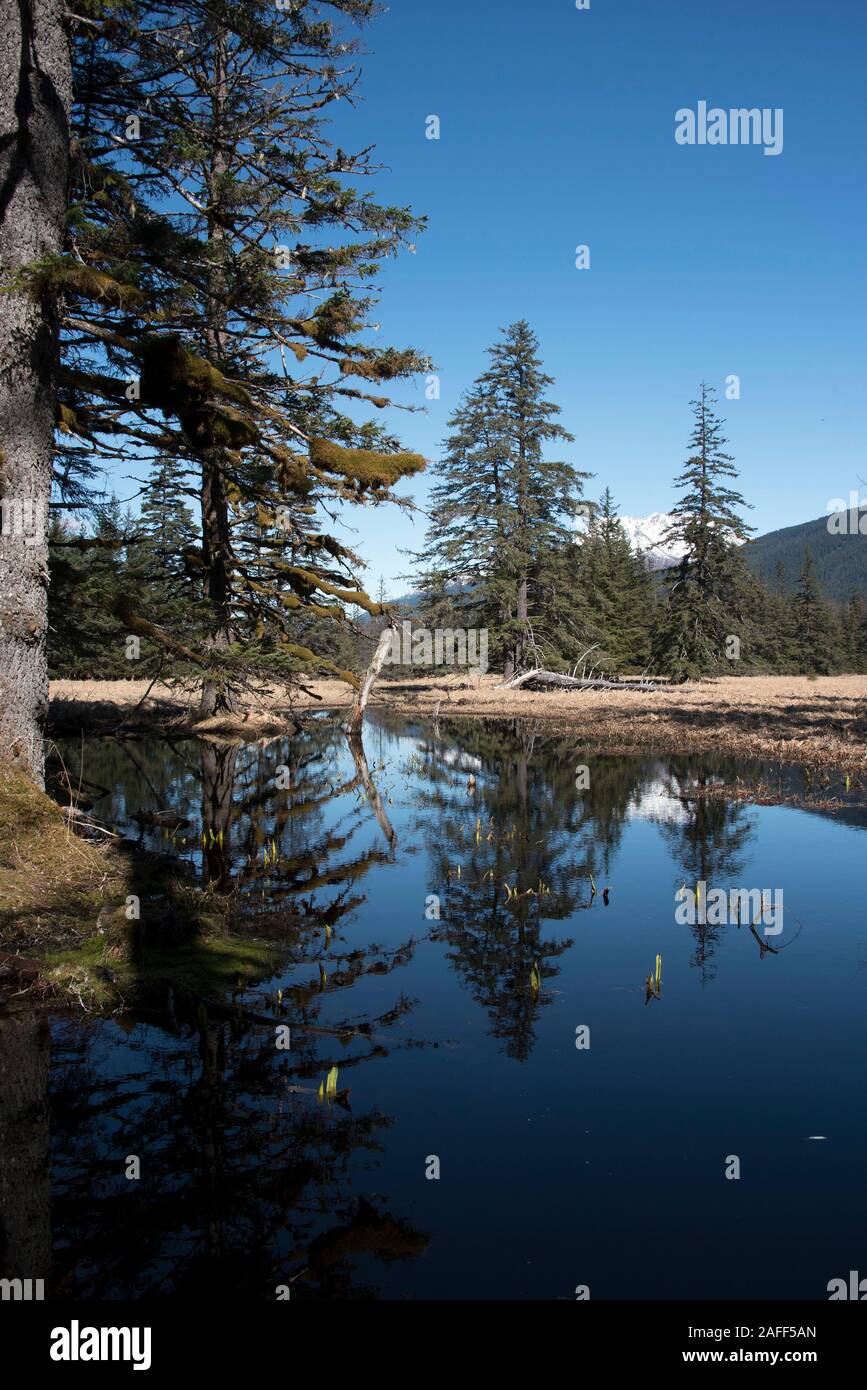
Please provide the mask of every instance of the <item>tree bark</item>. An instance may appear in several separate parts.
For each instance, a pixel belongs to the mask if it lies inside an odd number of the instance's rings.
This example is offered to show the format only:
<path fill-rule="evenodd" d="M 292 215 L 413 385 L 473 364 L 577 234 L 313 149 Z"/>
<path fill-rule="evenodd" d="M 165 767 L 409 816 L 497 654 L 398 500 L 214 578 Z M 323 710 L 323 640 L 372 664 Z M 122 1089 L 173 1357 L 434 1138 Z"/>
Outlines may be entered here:
<path fill-rule="evenodd" d="M 232 640 L 229 565 L 230 542 L 227 500 L 219 450 L 214 449 L 202 462 L 201 508 L 204 573 L 203 595 L 212 608 L 213 628 L 207 646 L 211 652 L 226 651 Z M 234 702 L 227 686 L 215 680 L 206 679 L 203 685 L 198 714 L 202 718 L 231 710 Z"/>
<path fill-rule="evenodd" d="M 55 299 L 8 288 L 19 269 L 62 248 L 69 179 L 69 116 L 72 98 L 71 53 L 60 0 L 0 0 L 0 283 L 5 291 L 2 297 L 3 334 L 0 343 L 0 667 L 0 750 L 25 766 L 41 785 L 44 780 L 42 727 L 48 700 L 47 650 L 48 510 L 53 465 L 56 381 L 59 357 L 59 307 Z"/>
<path fill-rule="evenodd" d="M 213 64 L 210 76 L 210 100 L 212 117 L 209 182 L 208 244 L 210 249 L 205 296 L 205 343 L 208 361 L 222 370 L 226 365 L 226 284 L 222 261 L 226 238 L 221 204 L 225 197 L 224 182 L 227 165 L 224 141 L 228 138 L 224 128 L 228 88 L 225 31 L 217 26 L 213 38 Z M 224 652 L 233 641 L 230 584 L 231 543 L 222 448 L 212 448 L 202 460 L 201 513 L 203 545 L 204 579 L 203 594 L 211 609 L 213 626 L 208 645 L 212 652 Z M 226 683 L 206 679 L 202 691 L 198 715 L 203 718 L 232 710 L 235 701 Z"/>
<path fill-rule="evenodd" d="M 548 685 L 574 690 L 595 689 L 608 689 L 620 691 L 652 691 L 660 688 L 659 683 L 642 680 L 611 680 L 600 678 L 576 678 L 560 673 L 535 668 L 503 680 L 498 689 L 517 689 L 529 684 Z"/>

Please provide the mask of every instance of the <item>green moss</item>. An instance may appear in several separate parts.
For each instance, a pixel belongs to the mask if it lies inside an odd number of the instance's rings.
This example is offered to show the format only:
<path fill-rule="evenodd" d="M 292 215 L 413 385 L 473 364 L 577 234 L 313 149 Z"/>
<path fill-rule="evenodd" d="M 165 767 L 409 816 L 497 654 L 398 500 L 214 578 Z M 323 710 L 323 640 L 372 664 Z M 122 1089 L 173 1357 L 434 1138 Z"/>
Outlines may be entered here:
<path fill-rule="evenodd" d="M 81 434 L 82 432 L 76 412 L 70 407 L 60 402 L 57 408 L 57 424 L 61 432 L 69 434 Z"/>
<path fill-rule="evenodd" d="M 312 669 L 326 671 L 356 689 L 360 688 L 361 683 L 355 673 L 340 667 L 326 658 L 320 657 L 310 649 L 295 643 L 285 642 L 281 644 L 284 651 L 295 658 L 302 665 Z"/>
<path fill-rule="evenodd" d="M 74 948 L 43 954 L 46 980 L 58 991 L 80 997 L 91 1007 L 110 1010 L 122 1002 L 127 1007 L 143 1007 L 153 1002 L 162 1003 L 169 985 L 177 996 L 187 995 L 197 999 L 226 995 L 240 987 L 268 978 L 280 968 L 280 951 L 269 943 L 233 937 L 198 938 L 171 948 L 141 949 L 132 960 L 113 959 L 102 938 L 92 937 Z"/>
<path fill-rule="evenodd" d="M 282 493 L 290 493 L 303 496 L 309 494 L 313 487 L 313 479 L 308 476 L 308 463 L 306 458 L 281 445 L 272 448 L 278 464 L 277 479 L 278 485 Z"/>
<path fill-rule="evenodd" d="M 21 270 L 9 288 L 26 288 L 33 296 L 56 298 L 69 295 L 126 308 L 135 308 L 144 303 L 144 296 L 136 286 L 118 279 L 107 273 L 62 255 L 53 255 Z"/>
<path fill-rule="evenodd" d="M 322 437 L 310 440 L 310 457 L 312 465 L 322 471 L 337 475 L 356 485 L 359 491 L 367 489 L 382 490 L 392 487 L 399 479 L 422 471 L 425 467 L 425 459 L 421 455 L 410 452 L 383 453 L 375 450 L 346 448 Z"/>

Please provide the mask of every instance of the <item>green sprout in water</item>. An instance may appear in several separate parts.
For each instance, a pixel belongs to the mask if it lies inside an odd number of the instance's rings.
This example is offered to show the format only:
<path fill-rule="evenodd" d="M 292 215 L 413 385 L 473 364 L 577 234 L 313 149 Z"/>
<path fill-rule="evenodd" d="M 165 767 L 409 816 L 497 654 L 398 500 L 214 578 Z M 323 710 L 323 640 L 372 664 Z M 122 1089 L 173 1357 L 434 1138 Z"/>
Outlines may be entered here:
<path fill-rule="evenodd" d="M 338 1070 L 337 1066 L 332 1066 L 325 1081 L 321 1082 L 318 1091 L 318 1097 L 320 1100 L 327 1099 L 333 1099 L 337 1093 L 337 1086 Z"/>
<path fill-rule="evenodd" d="M 656 954 L 654 973 L 646 978 L 646 983 L 647 1001 L 651 998 L 661 999 L 661 984 L 662 958 L 660 954 Z"/>

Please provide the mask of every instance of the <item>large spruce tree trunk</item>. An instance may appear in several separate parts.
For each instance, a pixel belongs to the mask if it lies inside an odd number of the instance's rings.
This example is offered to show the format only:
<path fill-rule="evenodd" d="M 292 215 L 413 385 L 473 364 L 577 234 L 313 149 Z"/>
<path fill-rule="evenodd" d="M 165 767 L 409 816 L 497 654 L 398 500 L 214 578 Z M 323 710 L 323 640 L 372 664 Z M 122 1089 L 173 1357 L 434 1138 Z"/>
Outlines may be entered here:
<path fill-rule="evenodd" d="M 0 500 L 3 504 L 0 543 L 0 752 L 24 764 L 41 784 L 44 776 L 42 726 L 48 699 L 47 655 L 48 509 L 52 471 L 59 336 L 58 307 L 55 300 L 8 288 L 20 267 L 61 249 L 67 199 L 69 162 L 69 117 L 72 91 L 70 43 L 63 23 L 63 0 L 0 0 L 0 271 L 2 330 L 0 341 Z"/>
<path fill-rule="evenodd" d="M 517 503 L 517 524 L 519 551 L 521 562 L 517 583 L 516 604 L 516 617 L 518 625 L 518 634 L 515 642 L 513 656 L 513 669 L 517 673 L 524 669 L 527 641 L 529 609 L 528 604 L 528 589 L 527 558 L 529 550 L 528 527 L 528 498 L 529 486 L 528 469 L 524 436 L 524 417 L 520 416 Z"/>
<path fill-rule="evenodd" d="M 229 560 L 230 555 L 228 509 L 220 450 L 214 448 L 202 462 L 201 506 L 204 576 L 203 593 L 210 606 L 212 629 L 208 642 L 209 649 L 215 654 L 227 649 L 232 639 L 231 622 Z M 231 692 L 221 681 L 209 678 L 204 681 L 198 713 L 203 718 L 233 708 Z"/>
<path fill-rule="evenodd" d="M 210 91 L 212 115 L 208 232 L 211 259 L 208 266 L 205 308 L 205 339 L 208 358 L 212 365 L 222 369 L 226 364 L 226 285 L 222 261 L 225 233 L 221 203 L 225 196 L 224 183 L 227 165 L 225 150 L 225 109 L 228 96 L 226 34 L 219 28 L 215 31 Z M 226 650 L 233 639 L 231 614 L 230 567 L 231 552 L 228 511 L 222 449 L 212 448 L 202 462 L 201 510 L 204 572 L 204 596 L 210 605 L 212 628 L 208 646 L 216 654 Z M 203 684 L 198 715 L 205 717 L 232 709 L 234 702 L 230 689 L 222 681 L 210 679 Z"/>

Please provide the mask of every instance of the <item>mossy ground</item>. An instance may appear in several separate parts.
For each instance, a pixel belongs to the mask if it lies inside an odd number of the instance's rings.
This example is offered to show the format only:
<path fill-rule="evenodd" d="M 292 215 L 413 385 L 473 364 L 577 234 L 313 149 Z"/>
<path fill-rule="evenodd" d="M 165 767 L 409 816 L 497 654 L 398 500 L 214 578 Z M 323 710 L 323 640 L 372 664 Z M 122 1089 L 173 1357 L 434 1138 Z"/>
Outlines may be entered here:
<path fill-rule="evenodd" d="M 274 945 L 232 932 L 232 900 L 184 879 L 180 865 L 168 858 L 142 853 L 123 843 L 95 844 L 74 833 L 60 807 L 19 772 L 0 764 L 0 953 L 39 961 L 43 967 L 29 989 L 50 996 L 64 996 L 90 1009 L 137 1007 L 164 996 L 170 984 L 176 995 L 196 998 L 218 996 L 275 972 L 280 954 Z M 127 902 L 132 896 L 138 900 L 138 917 L 128 918 Z"/>

